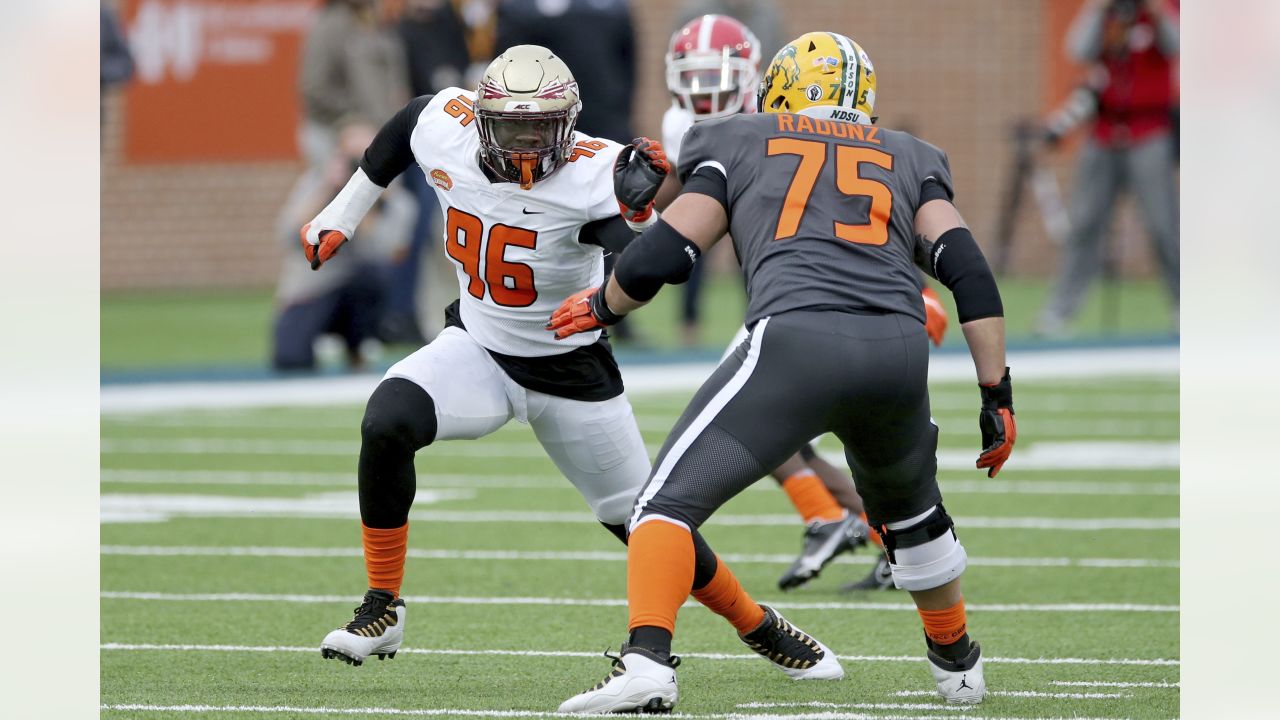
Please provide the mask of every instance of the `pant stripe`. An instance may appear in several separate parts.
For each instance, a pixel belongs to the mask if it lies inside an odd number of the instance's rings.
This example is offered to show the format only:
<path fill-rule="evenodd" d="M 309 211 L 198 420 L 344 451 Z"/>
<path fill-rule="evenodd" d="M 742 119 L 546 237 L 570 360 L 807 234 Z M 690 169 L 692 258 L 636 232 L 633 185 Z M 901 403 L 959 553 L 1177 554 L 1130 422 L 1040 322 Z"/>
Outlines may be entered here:
<path fill-rule="evenodd" d="M 729 381 L 717 392 L 692 421 L 672 446 L 670 452 L 664 457 L 638 499 L 630 523 L 630 530 L 634 530 L 646 505 L 662 487 L 674 466 L 702 432 L 746 383 L 752 374 L 759 358 L 763 337 L 769 318 L 759 320 L 750 336 L 750 347 L 742 365 Z"/>

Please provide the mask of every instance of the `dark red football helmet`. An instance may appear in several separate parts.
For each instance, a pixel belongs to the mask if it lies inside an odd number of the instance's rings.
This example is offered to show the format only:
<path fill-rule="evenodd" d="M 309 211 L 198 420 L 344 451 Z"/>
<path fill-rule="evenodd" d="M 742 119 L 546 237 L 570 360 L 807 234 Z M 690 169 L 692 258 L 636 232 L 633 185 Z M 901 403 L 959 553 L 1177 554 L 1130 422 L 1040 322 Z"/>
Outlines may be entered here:
<path fill-rule="evenodd" d="M 695 121 L 726 116 L 741 112 L 751 104 L 746 101 L 755 95 L 761 53 L 758 40 L 744 24 L 729 16 L 709 14 L 696 18 L 673 33 L 666 58 L 667 87 L 681 107 L 693 114 Z"/>

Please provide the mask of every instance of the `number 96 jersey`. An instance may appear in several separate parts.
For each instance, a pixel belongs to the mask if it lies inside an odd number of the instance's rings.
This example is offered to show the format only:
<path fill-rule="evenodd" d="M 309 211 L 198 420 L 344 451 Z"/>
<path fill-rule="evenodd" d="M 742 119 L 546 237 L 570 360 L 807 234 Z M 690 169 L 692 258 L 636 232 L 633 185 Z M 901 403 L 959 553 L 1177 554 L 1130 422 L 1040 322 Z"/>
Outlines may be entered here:
<path fill-rule="evenodd" d="M 617 143 L 576 133 L 576 142 L 568 162 L 527 191 L 512 182 L 492 182 L 480 167 L 480 145 L 473 108 L 475 92 L 451 87 L 434 96 L 421 113 L 409 141 L 415 158 L 434 188 L 444 214 L 444 250 L 455 264 L 460 288 L 460 315 L 468 333 L 486 349 L 507 355 L 533 357 L 556 355 L 597 342 L 600 332 L 578 334 L 559 342 L 543 326 L 564 297 L 603 281 L 603 250 L 598 246 L 579 243 L 579 233 L 586 223 L 619 215 L 612 182 L 612 165 L 622 147 Z"/>

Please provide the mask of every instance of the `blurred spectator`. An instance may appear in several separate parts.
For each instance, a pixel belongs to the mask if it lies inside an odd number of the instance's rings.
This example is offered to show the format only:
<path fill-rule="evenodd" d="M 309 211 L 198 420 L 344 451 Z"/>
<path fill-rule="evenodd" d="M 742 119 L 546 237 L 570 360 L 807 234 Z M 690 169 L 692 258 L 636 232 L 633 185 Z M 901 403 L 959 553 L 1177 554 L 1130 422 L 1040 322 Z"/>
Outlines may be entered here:
<path fill-rule="evenodd" d="M 426 260 L 428 277 L 433 266 L 445 262 L 432 228 L 439 212 L 435 193 L 421 172 L 412 171 L 401 176 L 418 203 L 418 216 L 407 251 L 397 259 L 390 271 L 388 295 L 379 330 L 380 338 L 388 342 L 420 345 L 444 324 L 428 306 L 424 315 L 419 313 L 419 287 Z M 464 75 L 470 62 L 466 41 L 466 27 L 450 0 L 407 0 L 397 28 L 406 53 L 409 89 L 413 97 L 436 93 L 451 86 L 464 86 Z M 450 277 L 446 286 L 453 286 Z"/>
<path fill-rule="evenodd" d="M 503 0 L 499 6 L 496 51 L 520 44 L 535 44 L 547 47 L 567 63 L 579 84 L 583 107 L 576 127 L 586 134 L 626 143 L 633 138 L 631 121 L 636 74 L 635 36 L 628 0 Z"/>
<path fill-rule="evenodd" d="M 763 63 L 767 65 L 782 46 L 793 38 L 794 34 L 787 32 L 787 27 L 778 10 L 775 0 L 684 0 L 671 30 L 674 31 L 696 17 L 707 14 L 718 14 L 727 15 L 736 19 L 751 29 L 760 42 Z"/>
<path fill-rule="evenodd" d="M 277 315 L 274 328 L 273 365 L 279 370 L 314 369 L 317 365 L 315 348 L 324 335 L 339 335 L 349 364 L 353 369 L 362 367 L 376 355 L 376 332 L 386 292 L 386 274 L 390 258 L 404 249 L 416 215 L 415 201 L 403 187 L 394 184 L 387 189 L 357 230 L 355 240 L 345 245 L 338 261 L 326 264 L 322 271 L 312 271 L 298 249 L 299 230 L 344 186 L 377 130 L 369 124 L 345 126 L 339 133 L 339 146 L 318 181 L 293 194 L 280 216 L 276 233 L 284 248 L 285 257 L 277 290 Z"/>
<path fill-rule="evenodd" d="M 1089 0 L 1075 20 L 1066 41 L 1075 60 L 1092 65 L 1086 90 L 1078 92 L 1047 124 L 1049 139 L 1054 141 L 1076 123 L 1091 119 L 1089 134 L 1079 152 L 1070 212 L 1072 227 L 1066 243 L 1056 282 L 1038 325 L 1039 333 L 1052 336 L 1063 334 L 1103 263 L 1103 242 L 1117 197 L 1125 188 L 1132 191 L 1153 244 L 1160 269 L 1174 305 L 1175 325 L 1179 300 L 1179 230 L 1176 161 L 1172 123 L 1174 108 L 1173 68 L 1178 48 L 1177 14 L 1160 0 Z"/>
<path fill-rule="evenodd" d="M 103 96 L 109 88 L 125 84 L 131 79 L 134 73 L 134 62 L 121 28 L 114 12 L 102 4 L 100 19 L 100 89 Z M 105 109 L 100 99 L 100 119 L 105 126 Z"/>
<path fill-rule="evenodd" d="M 342 124 L 363 123 L 379 126 L 410 100 L 405 54 L 397 35 L 380 25 L 378 0 L 326 0 L 305 40 L 299 78 L 303 115 L 300 144 L 309 168 L 314 171 L 327 163 L 337 141 L 337 130 Z"/>
<path fill-rule="evenodd" d="M 628 0 L 502 0 L 498 9 L 496 48 L 498 52 L 514 45 L 535 44 L 547 47 L 564 60 L 578 81 L 583 106 L 576 128 L 585 134 L 626 143 L 633 139 L 631 119 L 637 68 L 635 34 Z M 637 345 L 642 343 L 626 320 L 611 327 L 611 334 L 616 341 Z M 606 272 L 611 272 L 613 257 L 606 255 Z"/>

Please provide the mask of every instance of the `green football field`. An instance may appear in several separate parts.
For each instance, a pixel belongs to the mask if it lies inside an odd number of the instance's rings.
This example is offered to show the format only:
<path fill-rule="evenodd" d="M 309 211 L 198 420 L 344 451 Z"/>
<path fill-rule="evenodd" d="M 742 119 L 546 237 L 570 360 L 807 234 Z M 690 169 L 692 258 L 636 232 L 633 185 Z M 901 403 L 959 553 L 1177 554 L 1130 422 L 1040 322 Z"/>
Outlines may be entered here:
<path fill-rule="evenodd" d="M 101 694 L 104 718 L 391 716 L 521 717 L 543 715 L 608 673 L 602 652 L 625 640 L 625 553 L 591 518 L 584 503 L 544 456 L 528 428 L 514 423 L 480 442 L 438 444 L 421 453 L 404 594 L 408 603 L 406 644 L 395 659 L 355 668 L 319 657 L 318 643 L 327 631 L 348 620 L 364 589 L 354 477 L 360 406 L 210 410 L 106 415 L 102 419 Z M 1009 467 L 994 481 L 969 468 L 977 452 L 976 391 L 969 383 L 936 384 L 931 391 L 941 432 L 940 481 L 971 561 L 964 581 L 972 634 L 983 644 L 990 695 L 983 705 L 962 709 L 939 703 L 925 662 L 919 619 L 902 592 L 841 594 L 838 586 L 865 575 L 873 558 L 865 551 L 838 560 L 806 587 L 784 594 L 774 584 L 800 547 L 802 525 L 772 480 L 762 481 L 724 507 L 703 530 L 757 600 L 768 602 L 839 653 L 847 674 L 840 682 L 793 682 L 745 648 L 724 621 L 693 605 L 681 612 L 674 651 L 682 656 L 679 713 L 706 718 L 1173 718 L 1179 714 L 1178 383 L 1174 378 L 1018 382 L 1019 443 Z M 682 408 L 687 393 L 632 396 L 643 434 L 654 452 Z M 829 437 L 820 449 L 837 452 Z"/>

